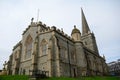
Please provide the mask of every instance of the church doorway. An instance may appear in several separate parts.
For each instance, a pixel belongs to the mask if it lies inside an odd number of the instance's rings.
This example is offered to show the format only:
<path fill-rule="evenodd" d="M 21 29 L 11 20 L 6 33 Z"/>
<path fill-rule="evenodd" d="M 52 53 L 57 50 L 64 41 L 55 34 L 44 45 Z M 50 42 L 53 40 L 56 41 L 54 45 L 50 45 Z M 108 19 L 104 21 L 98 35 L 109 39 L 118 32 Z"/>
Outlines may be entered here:
<path fill-rule="evenodd" d="M 73 75 L 75 76 L 72 77 L 76 77 L 76 69 L 74 67 L 73 71 Z"/>

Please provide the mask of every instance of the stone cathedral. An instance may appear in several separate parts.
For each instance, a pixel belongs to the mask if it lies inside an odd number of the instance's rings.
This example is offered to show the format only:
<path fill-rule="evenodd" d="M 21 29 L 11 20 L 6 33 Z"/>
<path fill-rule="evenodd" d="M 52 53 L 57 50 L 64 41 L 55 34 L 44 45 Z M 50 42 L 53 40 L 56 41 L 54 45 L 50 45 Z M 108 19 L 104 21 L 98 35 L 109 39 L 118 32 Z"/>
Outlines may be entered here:
<path fill-rule="evenodd" d="M 48 71 L 50 77 L 54 76 L 57 77 L 63 76 L 70 77 L 89 76 L 102 75 L 106 75 L 107 73 L 107 66 L 105 62 L 105 57 L 101 57 L 98 50 L 94 33 L 90 31 L 90 29 L 87 23 L 87 21 L 84 14 L 82 9 L 81 8 L 82 24 L 82 34 L 76 25 L 71 32 L 71 36 L 69 36 L 63 32 L 63 30 L 58 29 L 54 26 L 48 27 L 50 26 L 47 26 L 41 22 L 34 22 L 32 17 L 30 24 L 23 33 L 22 36 L 22 40 L 19 42 L 14 46 L 12 54 L 10 56 L 8 63 L 8 74 L 12 74 L 13 75 L 17 74 L 22 75 L 28 75 L 33 74 L 28 71 L 33 70 L 39 70 Z"/>

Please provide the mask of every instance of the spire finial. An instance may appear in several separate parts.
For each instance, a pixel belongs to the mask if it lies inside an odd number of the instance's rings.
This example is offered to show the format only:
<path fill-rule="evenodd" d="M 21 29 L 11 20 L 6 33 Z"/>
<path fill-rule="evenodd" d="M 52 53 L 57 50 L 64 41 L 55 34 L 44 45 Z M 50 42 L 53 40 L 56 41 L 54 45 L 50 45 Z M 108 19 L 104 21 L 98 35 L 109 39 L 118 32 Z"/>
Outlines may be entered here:
<path fill-rule="evenodd" d="M 90 30 L 86 19 L 82 8 L 81 9 L 82 22 L 82 35 L 87 34 L 88 34 L 89 31 L 90 33 Z"/>
<path fill-rule="evenodd" d="M 74 28 L 76 28 L 76 25 L 74 25 Z"/>
<path fill-rule="evenodd" d="M 38 8 L 37 15 L 37 23 L 39 19 L 39 10 Z"/>
<path fill-rule="evenodd" d="M 31 20 L 31 24 L 33 22 L 34 18 L 32 18 Z"/>

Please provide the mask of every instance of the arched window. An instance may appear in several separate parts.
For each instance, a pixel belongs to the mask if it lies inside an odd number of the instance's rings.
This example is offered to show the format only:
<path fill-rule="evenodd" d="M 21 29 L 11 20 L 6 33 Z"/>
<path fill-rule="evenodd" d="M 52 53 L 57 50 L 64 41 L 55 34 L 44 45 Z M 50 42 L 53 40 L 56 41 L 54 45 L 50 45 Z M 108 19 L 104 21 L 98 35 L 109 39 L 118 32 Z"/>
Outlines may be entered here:
<path fill-rule="evenodd" d="M 72 61 L 75 61 L 76 57 L 75 59 L 75 54 L 73 50 L 71 53 L 71 57 Z"/>
<path fill-rule="evenodd" d="M 48 54 L 47 53 L 48 44 L 47 44 L 46 40 L 42 40 L 41 45 L 41 56 Z"/>
<path fill-rule="evenodd" d="M 64 55 L 66 54 L 65 51 L 66 53 L 66 48 L 62 46 L 60 49 L 60 54 L 62 59 L 66 59 L 64 58 L 68 55 Z"/>
<path fill-rule="evenodd" d="M 25 52 L 25 59 L 27 59 L 31 57 L 32 47 L 32 43 L 33 41 L 31 36 L 29 35 L 26 40 L 25 47 L 26 47 Z"/>

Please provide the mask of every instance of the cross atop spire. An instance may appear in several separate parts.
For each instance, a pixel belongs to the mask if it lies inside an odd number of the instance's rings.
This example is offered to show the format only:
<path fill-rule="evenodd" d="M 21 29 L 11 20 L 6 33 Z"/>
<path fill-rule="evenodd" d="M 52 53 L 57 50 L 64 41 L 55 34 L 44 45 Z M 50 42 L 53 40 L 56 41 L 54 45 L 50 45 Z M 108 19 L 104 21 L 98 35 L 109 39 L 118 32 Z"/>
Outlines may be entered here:
<path fill-rule="evenodd" d="M 90 31 L 88 24 L 83 11 L 81 7 L 81 11 L 82 21 L 82 35 L 89 33 Z"/>

